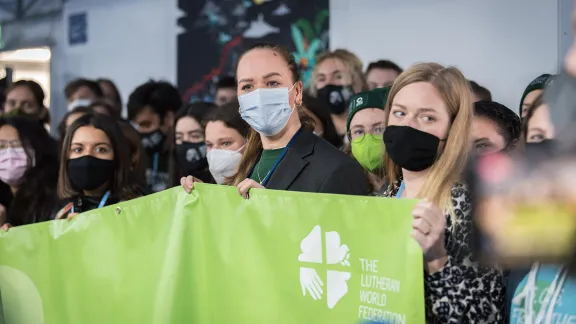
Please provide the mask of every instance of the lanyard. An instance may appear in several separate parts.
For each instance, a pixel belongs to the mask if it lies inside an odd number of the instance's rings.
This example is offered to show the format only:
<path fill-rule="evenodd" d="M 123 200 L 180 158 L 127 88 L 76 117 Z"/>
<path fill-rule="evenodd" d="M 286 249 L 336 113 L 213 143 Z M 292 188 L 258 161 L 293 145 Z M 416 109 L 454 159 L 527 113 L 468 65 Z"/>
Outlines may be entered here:
<path fill-rule="evenodd" d="M 401 185 L 395 197 L 396 198 L 401 198 L 404 190 L 405 186 L 404 182 L 402 181 Z"/>
<path fill-rule="evenodd" d="M 303 128 L 300 128 L 284 148 L 280 155 L 266 175 L 264 179 L 259 183 L 263 186 L 265 186 L 269 180 L 270 177 L 286 154 L 291 147 L 293 143 L 297 136 L 301 133 L 302 129 Z M 261 162 L 259 161 L 262 154 L 262 151 L 259 156 L 258 161 L 250 171 L 248 175 L 248 179 L 252 174 L 257 164 Z"/>
<path fill-rule="evenodd" d="M 102 198 L 98 206 L 98 209 L 104 207 L 106 204 L 110 196 L 110 191 L 107 191 Z M 72 206 L 71 213 L 74 213 L 74 206 Z"/>
<path fill-rule="evenodd" d="M 156 176 L 158 173 L 159 155 L 159 154 L 160 153 L 156 152 L 153 157 L 153 174 Z"/>

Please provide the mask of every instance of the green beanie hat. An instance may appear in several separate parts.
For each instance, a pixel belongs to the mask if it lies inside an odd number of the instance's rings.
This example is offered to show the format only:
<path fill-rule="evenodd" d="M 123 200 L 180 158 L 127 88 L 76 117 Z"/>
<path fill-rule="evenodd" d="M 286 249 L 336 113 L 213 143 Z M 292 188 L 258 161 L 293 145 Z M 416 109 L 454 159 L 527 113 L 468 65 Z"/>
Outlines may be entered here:
<path fill-rule="evenodd" d="M 522 114 L 522 105 L 526 96 L 531 92 L 537 90 L 543 90 L 552 80 L 554 76 L 555 75 L 547 74 L 542 74 L 542 75 L 533 80 L 526 88 L 523 94 L 520 102 L 519 113 L 520 117 Z"/>
<path fill-rule="evenodd" d="M 368 91 L 358 93 L 351 97 L 349 107 L 349 113 L 347 119 L 346 127 L 346 131 L 349 132 L 350 128 L 350 124 L 353 117 L 356 113 L 364 109 L 369 108 L 378 108 L 384 110 L 386 102 L 391 86 L 388 86 L 383 88 L 378 88 Z"/>

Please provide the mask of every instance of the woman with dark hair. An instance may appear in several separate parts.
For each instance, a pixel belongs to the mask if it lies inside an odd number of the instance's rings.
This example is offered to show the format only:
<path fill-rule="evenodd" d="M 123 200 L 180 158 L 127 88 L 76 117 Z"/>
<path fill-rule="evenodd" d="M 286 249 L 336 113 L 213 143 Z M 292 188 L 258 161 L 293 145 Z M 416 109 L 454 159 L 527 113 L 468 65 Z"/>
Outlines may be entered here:
<path fill-rule="evenodd" d="M 141 182 L 137 181 L 132 170 L 132 163 L 129 150 L 125 150 L 128 144 L 117 121 L 112 117 L 100 114 L 88 114 L 81 117 L 71 125 L 65 136 L 62 150 L 60 172 L 58 184 L 58 195 L 65 205 L 57 214 L 56 218 L 72 217 L 76 214 L 143 196 L 145 192 Z"/>
<path fill-rule="evenodd" d="M 54 192 L 58 176 L 58 167 L 57 144 L 40 124 L 30 119 L 18 116 L 13 117 L 0 117 L 0 180 L 10 188 L 11 197 L 6 200 L 4 207 L 7 212 L 6 222 L 12 226 L 25 225 L 50 220 L 51 213 L 56 199 Z"/>
<path fill-rule="evenodd" d="M 238 113 L 238 109 L 239 103 L 236 101 L 215 108 L 208 113 L 204 119 L 205 132 L 207 151 L 207 158 L 210 172 L 217 184 L 228 184 L 235 173 L 241 160 L 250 130 L 250 126 L 242 119 Z"/>
<path fill-rule="evenodd" d="M 293 56 L 287 49 L 279 45 L 263 43 L 255 45 L 240 57 L 237 64 L 238 93 L 240 115 L 252 128 L 237 171 L 231 183 L 238 188 L 239 194 L 248 199 L 250 188 L 329 193 L 364 195 L 370 191 L 362 167 L 355 161 L 324 140 L 313 134 L 313 126 L 308 117 L 301 108 L 303 88 L 298 67 Z M 184 190 L 189 192 L 197 180 L 190 176 L 181 180 Z"/>
<path fill-rule="evenodd" d="M 169 168 L 170 172 L 171 186 L 175 186 L 179 184 L 180 180 L 183 176 L 190 175 L 201 180 L 203 182 L 212 182 L 212 178 L 208 169 L 207 154 L 204 129 L 202 122 L 204 115 L 216 107 L 213 103 L 199 102 L 184 105 L 175 115 L 174 134 L 174 138 L 170 156 Z"/>
<path fill-rule="evenodd" d="M 99 85 L 104 95 L 104 98 L 113 106 L 112 115 L 117 118 L 120 118 L 122 113 L 122 100 L 118 88 L 112 80 L 104 78 L 101 78 L 96 81 Z"/>
<path fill-rule="evenodd" d="M 318 136 L 323 138 L 331 144 L 338 148 L 339 148 L 343 145 L 342 137 L 337 133 L 328 107 L 318 99 L 305 92 L 304 91 L 302 107 L 305 112 L 313 119 L 315 124 L 314 129 L 314 133 Z"/>
<path fill-rule="evenodd" d="M 44 105 L 45 94 L 41 87 L 37 82 L 30 80 L 20 80 L 13 83 L 6 91 L 6 98 L 3 109 L 4 113 L 8 113 L 12 115 L 23 115 L 34 118 L 41 122 L 44 125 L 50 125 L 50 115 L 48 110 Z"/>
<path fill-rule="evenodd" d="M 474 116 L 472 122 L 471 132 L 473 144 L 473 151 L 479 155 L 484 155 L 503 151 L 510 152 L 514 150 L 521 135 L 521 121 L 519 116 L 514 112 L 505 106 L 499 103 L 491 101 L 478 101 L 474 103 Z"/>

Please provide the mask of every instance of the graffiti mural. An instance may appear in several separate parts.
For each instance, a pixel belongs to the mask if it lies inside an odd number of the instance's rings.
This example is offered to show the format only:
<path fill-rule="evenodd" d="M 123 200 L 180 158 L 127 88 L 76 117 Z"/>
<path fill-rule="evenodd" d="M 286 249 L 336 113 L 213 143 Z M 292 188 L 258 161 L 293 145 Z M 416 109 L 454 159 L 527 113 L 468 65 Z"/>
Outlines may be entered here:
<path fill-rule="evenodd" d="M 265 42 L 278 43 L 286 46 L 291 50 L 299 65 L 306 85 L 310 82 L 311 72 L 318 54 L 328 49 L 329 13 L 329 0 L 205 0 L 199 1 L 179 0 L 179 8 L 187 14 L 178 21 L 184 32 L 178 37 L 178 84 L 186 102 L 205 101 L 213 101 L 216 82 L 220 76 L 234 76 L 236 61 L 243 51 L 256 43 Z"/>

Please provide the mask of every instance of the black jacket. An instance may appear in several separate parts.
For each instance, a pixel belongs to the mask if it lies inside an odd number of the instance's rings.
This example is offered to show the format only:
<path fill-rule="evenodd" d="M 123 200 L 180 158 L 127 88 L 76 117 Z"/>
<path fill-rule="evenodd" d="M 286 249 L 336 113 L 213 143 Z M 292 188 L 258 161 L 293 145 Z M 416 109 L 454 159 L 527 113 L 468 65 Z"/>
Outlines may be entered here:
<path fill-rule="evenodd" d="M 362 167 L 354 160 L 323 139 L 306 130 L 302 130 L 297 136 L 285 156 L 274 171 L 265 187 L 271 189 L 304 192 L 311 192 L 356 195 L 368 195 L 371 190 Z"/>

